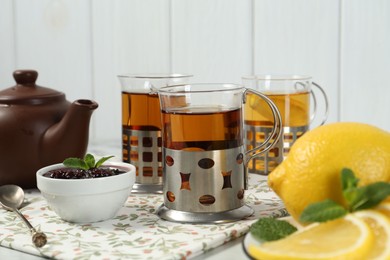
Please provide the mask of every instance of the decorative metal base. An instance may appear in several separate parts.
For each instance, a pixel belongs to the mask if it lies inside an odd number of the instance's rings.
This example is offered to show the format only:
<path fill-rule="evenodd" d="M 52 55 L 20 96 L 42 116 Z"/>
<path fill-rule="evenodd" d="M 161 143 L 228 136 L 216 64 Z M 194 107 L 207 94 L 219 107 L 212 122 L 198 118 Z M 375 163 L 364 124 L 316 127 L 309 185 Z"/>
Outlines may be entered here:
<path fill-rule="evenodd" d="M 135 183 L 133 186 L 131 193 L 136 194 L 144 194 L 148 193 L 153 194 L 162 194 L 163 192 L 163 185 L 161 184 L 141 184 Z"/>
<path fill-rule="evenodd" d="M 248 165 L 248 172 L 263 175 L 267 175 L 275 169 L 287 156 L 292 146 L 298 138 L 308 131 L 309 126 L 305 126 L 287 127 L 283 127 L 282 135 L 273 148 L 267 152 L 259 156 L 252 158 Z M 245 134 L 247 137 L 245 140 L 248 149 L 252 149 L 257 146 L 261 145 L 264 140 L 269 137 L 272 132 L 272 127 L 252 125 L 244 125 Z"/>
<path fill-rule="evenodd" d="M 250 207 L 246 205 L 236 209 L 221 212 L 199 213 L 195 213 L 175 210 L 169 209 L 163 204 L 157 209 L 157 215 L 162 219 L 174 222 L 185 223 L 198 224 L 225 223 L 237 221 L 245 218 L 250 216 L 254 214 L 254 210 Z"/>
<path fill-rule="evenodd" d="M 139 190 L 139 193 L 145 193 L 149 191 L 153 192 L 155 190 L 160 188 L 148 187 L 156 184 L 162 183 L 163 179 L 162 174 L 162 164 L 161 159 L 162 155 L 161 140 L 161 131 L 157 130 L 144 131 L 142 130 L 133 130 L 126 128 L 122 128 L 123 139 L 122 148 L 123 149 L 122 156 L 122 161 L 135 165 L 137 172 L 136 183 L 144 185 L 145 184 L 148 186 L 142 187 L 135 186 L 134 190 Z"/>

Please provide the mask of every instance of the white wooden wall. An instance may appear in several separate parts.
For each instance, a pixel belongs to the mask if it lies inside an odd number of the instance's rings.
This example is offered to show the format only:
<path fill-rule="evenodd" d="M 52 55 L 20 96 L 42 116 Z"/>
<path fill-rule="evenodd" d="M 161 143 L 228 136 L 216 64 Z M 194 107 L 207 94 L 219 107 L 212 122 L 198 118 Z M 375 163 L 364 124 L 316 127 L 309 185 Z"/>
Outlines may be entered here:
<path fill-rule="evenodd" d="M 11 73 L 17 69 L 34 69 L 39 71 L 38 84 L 65 92 L 68 100 L 87 98 L 96 100 L 100 106 L 93 115 L 91 133 L 91 142 L 103 142 L 111 140 L 120 140 L 121 133 L 120 110 L 120 85 L 116 76 L 121 73 L 164 72 L 183 72 L 195 75 L 193 82 L 224 82 L 241 83 L 241 76 L 254 73 L 297 74 L 312 75 L 313 79 L 324 87 L 330 98 L 330 116 L 328 122 L 343 121 L 355 121 L 369 123 L 390 131 L 390 1 L 386 0 L 94 0 L 0 0 L 0 90 L 15 85 Z"/>

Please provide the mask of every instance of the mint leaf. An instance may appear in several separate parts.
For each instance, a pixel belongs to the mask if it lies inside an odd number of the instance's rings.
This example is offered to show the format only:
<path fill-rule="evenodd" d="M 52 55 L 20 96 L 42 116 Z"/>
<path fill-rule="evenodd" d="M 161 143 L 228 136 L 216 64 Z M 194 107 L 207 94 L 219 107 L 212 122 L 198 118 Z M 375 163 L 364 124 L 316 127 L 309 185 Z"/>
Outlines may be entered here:
<path fill-rule="evenodd" d="M 345 208 L 332 200 L 328 199 L 327 200 L 316 203 L 311 204 L 303 210 L 299 220 L 302 222 L 306 223 L 315 222 L 323 222 L 341 217 L 347 214 L 348 212 Z"/>
<path fill-rule="evenodd" d="M 95 166 L 97 168 L 101 166 L 104 162 L 113 157 L 115 156 L 109 156 L 107 157 L 103 157 L 99 160 L 98 161 Z"/>
<path fill-rule="evenodd" d="M 86 162 L 83 160 L 79 158 L 68 158 L 64 160 L 63 163 L 66 167 L 75 168 L 86 170 L 90 169 L 89 168 Z"/>
<path fill-rule="evenodd" d="M 356 178 L 352 170 L 348 168 L 343 168 L 341 172 L 341 176 L 342 188 L 343 192 L 345 190 L 356 188 L 360 179 Z"/>
<path fill-rule="evenodd" d="M 350 211 L 357 205 L 359 205 L 362 201 L 366 200 L 365 196 L 366 196 L 364 189 L 359 188 L 357 187 L 358 185 L 359 179 L 355 177 L 355 176 L 352 170 L 347 168 L 343 168 L 341 174 L 342 192 L 343 196 L 347 203 L 348 207 Z"/>
<path fill-rule="evenodd" d="M 85 155 L 84 160 L 86 164 L 87 164 L 89 168 L 91 168 L 95 167 L 95 159 L 93 155 L 88 153 L 88 154 Z"/>
<path fill-rule="evenodd" d="M 378 182 L 367 185 L 361 187 L 357 187 L 359 180 L 355 176 L 352 170 L 346 168 L 342 170 L 341 177 L 342 184 L 343 190 L 343 196 L 347 203 L 349 212 L 353 212 L 359 210 L 371 208 L 377 205 L 388 196 L 390 195 L 390 184 L 385 182 Z"/>
<path fill-rule="evenodd" d="M 384 182 L 376 182 L 360 188 L 361 192 L 365 194 L 364 195 L 362 199 L 351 207 L 352 211 L 361 210 L 371 208 L 377 205 L 390 195 L 390 183 Z"/>
<path fill-rule="evenodd" d="M 280 239 L 285 237 L 297 231 L 297 228 L 288 222 L 283 220 L 279 220 L 274 218 L 269 217 L 267 218 L 261 218 L 257 221 L 250 227 L 250 231 L 253 236 L 257 239 L 261 241 L 272 241 Z"/>
<path fill-rule="evenodd" d="M 300 222 L 323 222 L 341 217 L 350 212 L 353 212 L 359 210 L 371 208 L 379 204 L 383 200 L 390 195 L 390 183 L 382 182 L 378 182 L 367 185 L 366 186 L 358 187 L 359 179 L 355 177 L 352 169 L 344 168 L 341 172 L 342 193 L 347 205 L 347 209 L 335 202 L 329 199 L 324 201 L 312 204 L 304 209 L 300 217 Z"/>
<path fill-rule="evenodd" d="M 346 201 L 348 206 L 348 210 L 351 212 L 355 211 L 360 205 L 364 203 L 369 199 L 367 196 L 367 194 L 366 187 L 360 187 L 356 188 L 353 188 L 343 191 L 343 197 L 344 197 Z"/>
<path fill-rule="evenodd" d="M 93 168 L 97 168 L 99 167 L 106 161 L 114 156 L 103 157 L 95 163 L 95 159 L 93 155 L 91 154 L 86 154 L 84 158 L 85 159 L 75 158 L 68 158 L 63 161 L 63 163 L 66 167 L 75 168 L 79 169 L 86 170 Z"/>

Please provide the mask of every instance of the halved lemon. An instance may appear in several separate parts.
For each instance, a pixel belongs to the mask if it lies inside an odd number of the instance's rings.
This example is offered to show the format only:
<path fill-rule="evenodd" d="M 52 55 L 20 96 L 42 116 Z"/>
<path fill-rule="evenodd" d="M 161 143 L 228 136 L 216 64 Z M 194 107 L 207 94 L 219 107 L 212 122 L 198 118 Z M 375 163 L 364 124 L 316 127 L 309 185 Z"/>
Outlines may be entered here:
<path fill-rule="evenodd" d="M 375 210 L 365 210 L 363 211 L 359 211 L 353 214 L 364 220 L 369 226 L 373 232 L 374 236 L 374 244 L 367 259 L 390 259 L 390 221 L 388 217 L 380 212 Z"/>
<path fill-rule="evenodd" d="M 283 239 L 275 241 L 262 243 L 260 246 L 253 245 L 249 245 L 248 250 L 250 255 L 256 259 L 281 259 L 285 260 L 290 259 L 363 259 L 369 254 L 374 242 L 374 235 L 370 228 L 364 220 L 356 216 L 350 214 L 342 218 L 322 223 L 318 223 L 312 224 Z"/>

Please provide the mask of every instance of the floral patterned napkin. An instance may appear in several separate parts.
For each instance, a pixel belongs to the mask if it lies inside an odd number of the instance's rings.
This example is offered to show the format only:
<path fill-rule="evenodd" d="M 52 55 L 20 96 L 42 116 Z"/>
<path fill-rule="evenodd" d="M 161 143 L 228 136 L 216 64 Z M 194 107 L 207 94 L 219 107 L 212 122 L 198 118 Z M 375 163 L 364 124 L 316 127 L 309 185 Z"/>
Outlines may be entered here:
<path fill-rule="evenodd" d="M 267 185 L 266 177 L 250 174 L 249 182 L 250 186 L 245 195 L 246 203 L 255 210 L 255 214 L 247 219 L 225 224 L 181 224 L 161 220 L 155 213 L 157 209 L 163 202 L 162 195 L 147 194 L 143 195 L 130 195 L 125 205 L 114 219 L 91 224 L 74 224 L 63 221 L 49 208 L 46 202 L 37 190 L 26 191 L 26 199 L 27 205 L 20 210 L 38 230 L 45 232 L 48 237 L 48 244 L 39 249 L 33 246 L 29 232 L 22 221 L 12 212 L 0 208 L 0 245 L 9 248 L 44 257 L 59 259 L 164 259 L 185 259 L 199 255 L 206 251 L 219 246 L 245 234 L 252 223 L 262 216 L 285 216 L 287 213 L 280 200 Z"/>

